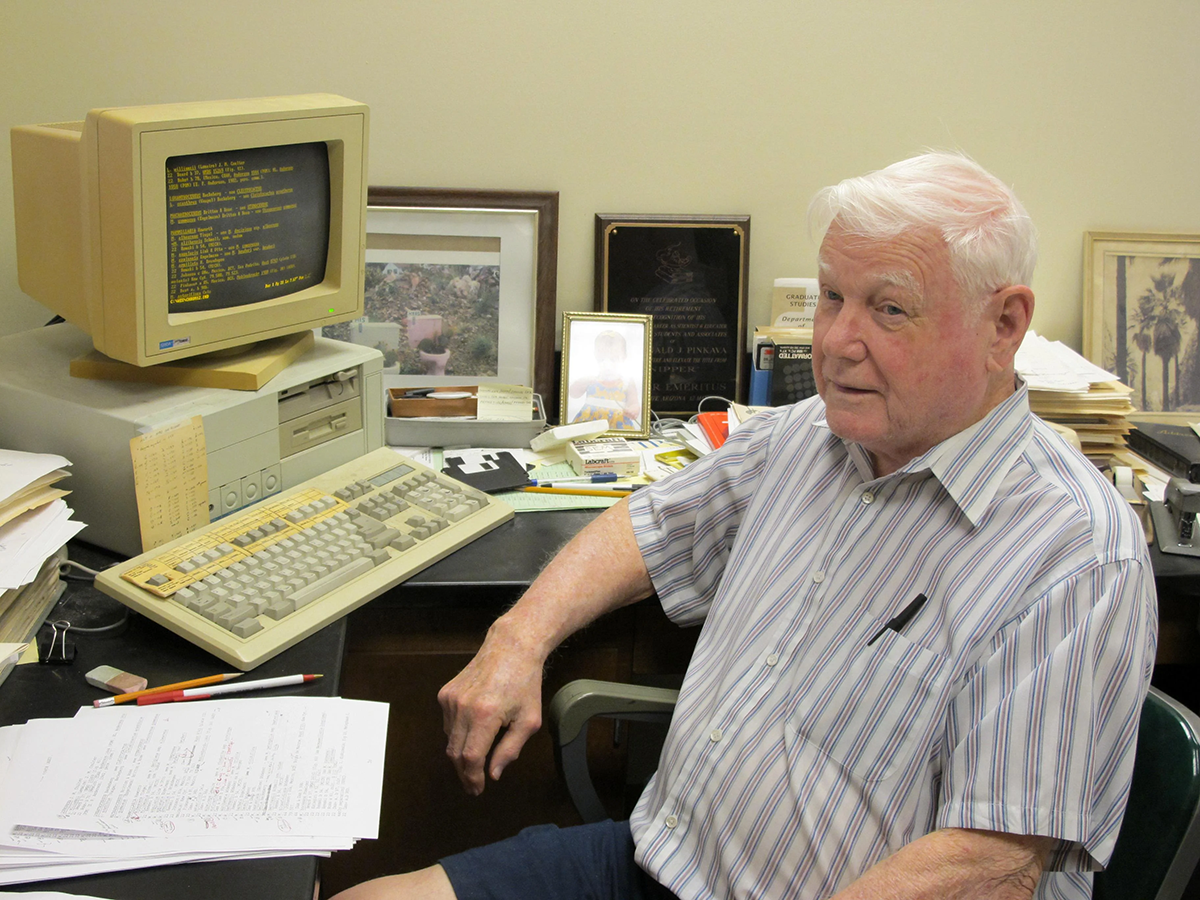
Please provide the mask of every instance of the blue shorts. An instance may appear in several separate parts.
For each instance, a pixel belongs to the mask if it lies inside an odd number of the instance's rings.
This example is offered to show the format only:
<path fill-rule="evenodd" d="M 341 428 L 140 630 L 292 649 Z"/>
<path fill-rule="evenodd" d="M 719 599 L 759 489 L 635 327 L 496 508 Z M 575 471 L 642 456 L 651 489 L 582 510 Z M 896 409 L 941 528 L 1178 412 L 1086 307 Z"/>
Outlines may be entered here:
<path fill-rule="evenodd" d="M 677 900 L 673 894 L 655 881 L 633 862 L 634 845 L 628 822 L 604 822 L 560 829 L 552 824 L 526 828 L 514 837 L 439 860 L 460 900 L 614 900 L 619 897 L 634 900 Z"/>

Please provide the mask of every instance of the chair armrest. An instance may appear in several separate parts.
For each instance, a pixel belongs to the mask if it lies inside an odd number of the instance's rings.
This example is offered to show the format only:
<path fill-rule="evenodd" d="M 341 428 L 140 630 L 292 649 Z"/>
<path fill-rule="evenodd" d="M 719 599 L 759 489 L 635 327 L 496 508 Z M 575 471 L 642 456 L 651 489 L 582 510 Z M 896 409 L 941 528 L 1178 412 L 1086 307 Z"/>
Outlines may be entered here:
<path fill-rule="evenodd" d="M 549 724 L 554 741 L 555 755 L 572 800 L 586 823 L 600 821 L 609 817 L 591 782 L 586 755 L 588 722 L 595 716 L 632 721 L 669 721 L 679 692 L 667 689 L 587 679 L 580 679 L 567 684 L 556 693 L 549 706 Z"/>

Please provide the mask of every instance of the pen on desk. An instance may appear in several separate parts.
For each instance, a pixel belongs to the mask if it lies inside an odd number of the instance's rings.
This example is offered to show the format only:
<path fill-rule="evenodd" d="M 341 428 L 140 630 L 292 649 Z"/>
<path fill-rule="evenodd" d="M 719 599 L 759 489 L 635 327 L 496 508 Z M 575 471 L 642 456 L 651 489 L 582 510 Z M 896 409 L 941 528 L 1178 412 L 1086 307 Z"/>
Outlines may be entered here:
<path fill-rule="evenodd" d="M 589 485 L 572 482 L 553 481 L 546 483 L 537 481 L 536 486 L 541 487 L 559 488 L 575 490 L 581 489 L 611 491 L 633 491 L 647 486 L 643 484 L 621 483 L 594 484 Z"/>
<path fill-rule="evenodd" d="M 176 690 L 180 690 L 225 682 L 240 677 L 243 673 L 239 673 L 213 675 L 181 682 L 126 693 L 93 701 L 93 707 L 101 708 L 127 702 L 146 695 L 156 694 Z"/>
<path fill-rule="evenodd" d="M 137 699 L 137 705 L 147 705 L 170 702 L 204 699 L 225 694 L 294 685 L 311 682 L 324 676 L 317 674 L 297 674 L 234 684 L 221 684 L 146 695 Z"/>
<path fill-rule="evenodd" d="M 605 489 L 600 486 L 592 487 L 560 487 L 534 486 L 519 488 L 522 492 L 582 496 L 609 497 L 619 497 L 626 496 L 633 492 L 630 490 L 619 490 Z"/>
<path fill-rule="evenodd" d="M 589 483 L 594 484 L 614 482 L 619 478 L 616 474 L 596 474 L 594 475 L 571 476 L 540 480 L 532 479 L 533 484 L 538 485 L 545 485 L 565 483 Z"/>
<path fill-rule="evenodd" d="M 919 593 L 912 601 L 893 617 L 867 642 L 867 646 L 873 645 L 876 640 L 889 630 L 900 632 L 915 615 L 927 600 L 925 593 Z"/>

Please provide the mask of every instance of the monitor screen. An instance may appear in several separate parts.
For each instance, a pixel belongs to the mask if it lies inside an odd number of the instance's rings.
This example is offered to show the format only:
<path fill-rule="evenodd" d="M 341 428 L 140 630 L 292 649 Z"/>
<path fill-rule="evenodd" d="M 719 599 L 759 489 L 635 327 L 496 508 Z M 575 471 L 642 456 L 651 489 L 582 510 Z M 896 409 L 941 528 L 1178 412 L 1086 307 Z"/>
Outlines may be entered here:
<path fill-rule="evenodd" d="M 326 144 L 311 143 L 177 156 L 166 160 L 167 242 L 167 285 L 169 313 L 222 309 L 275 299 L 323 282 L 329 237 L 330 175 Z"/>
<path fill-rule="evenodd" d="M 18 277 L 27 293 L 90 334 L 96 349 L 112 358 L 142 367 L 218 351 L 234 351 L 261 341 L 353 319 L 362 313 L 368 128 L 368 107 L 334 94 L 302 95 L 91 110 L 84 122 L 15 127 L 12 136 Z"/>

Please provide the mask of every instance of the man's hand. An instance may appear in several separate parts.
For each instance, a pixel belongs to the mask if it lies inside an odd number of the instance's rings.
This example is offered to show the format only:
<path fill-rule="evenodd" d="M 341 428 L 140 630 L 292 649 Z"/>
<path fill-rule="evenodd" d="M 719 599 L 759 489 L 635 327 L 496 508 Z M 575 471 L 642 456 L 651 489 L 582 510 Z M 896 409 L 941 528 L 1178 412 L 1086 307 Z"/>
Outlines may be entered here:
<path fill-rule="evenodd" d="M 478 796 L 485 788 L 489 751 L 491 756 L 487 774 L 495 780 L 518 755 L 525 742 L 541 726 L 542 672 L 546 658 L 563 639 L 607 612 L 650 595 L 653 587 L 636 543 L 626 500 L 622 500 L 593 520 L 559 552 L 516 605 L 492 625 L 478 653 L 468 666 L 439 692 L 448 742 L 447 751 L 467 792 Z"/>
<path fill-rule="evenodd" d="M 443 709 L 444 729 L 448 739 L 447 750 L 465 790 L 475 796 L 483 792 L 486 781 L 484 769 L 492 753 L 487 775 L 497 781 L 505 767 L 516 758 L 525 742 L 541 725 L 541 696 L 543 659 L 509 636 L 502 619 L 492 626 L 479 652 L 463 671 L 440 690 L 438 697 Z M 503 733 L 493 752 L 493 745 L 503 729 Z"/>

